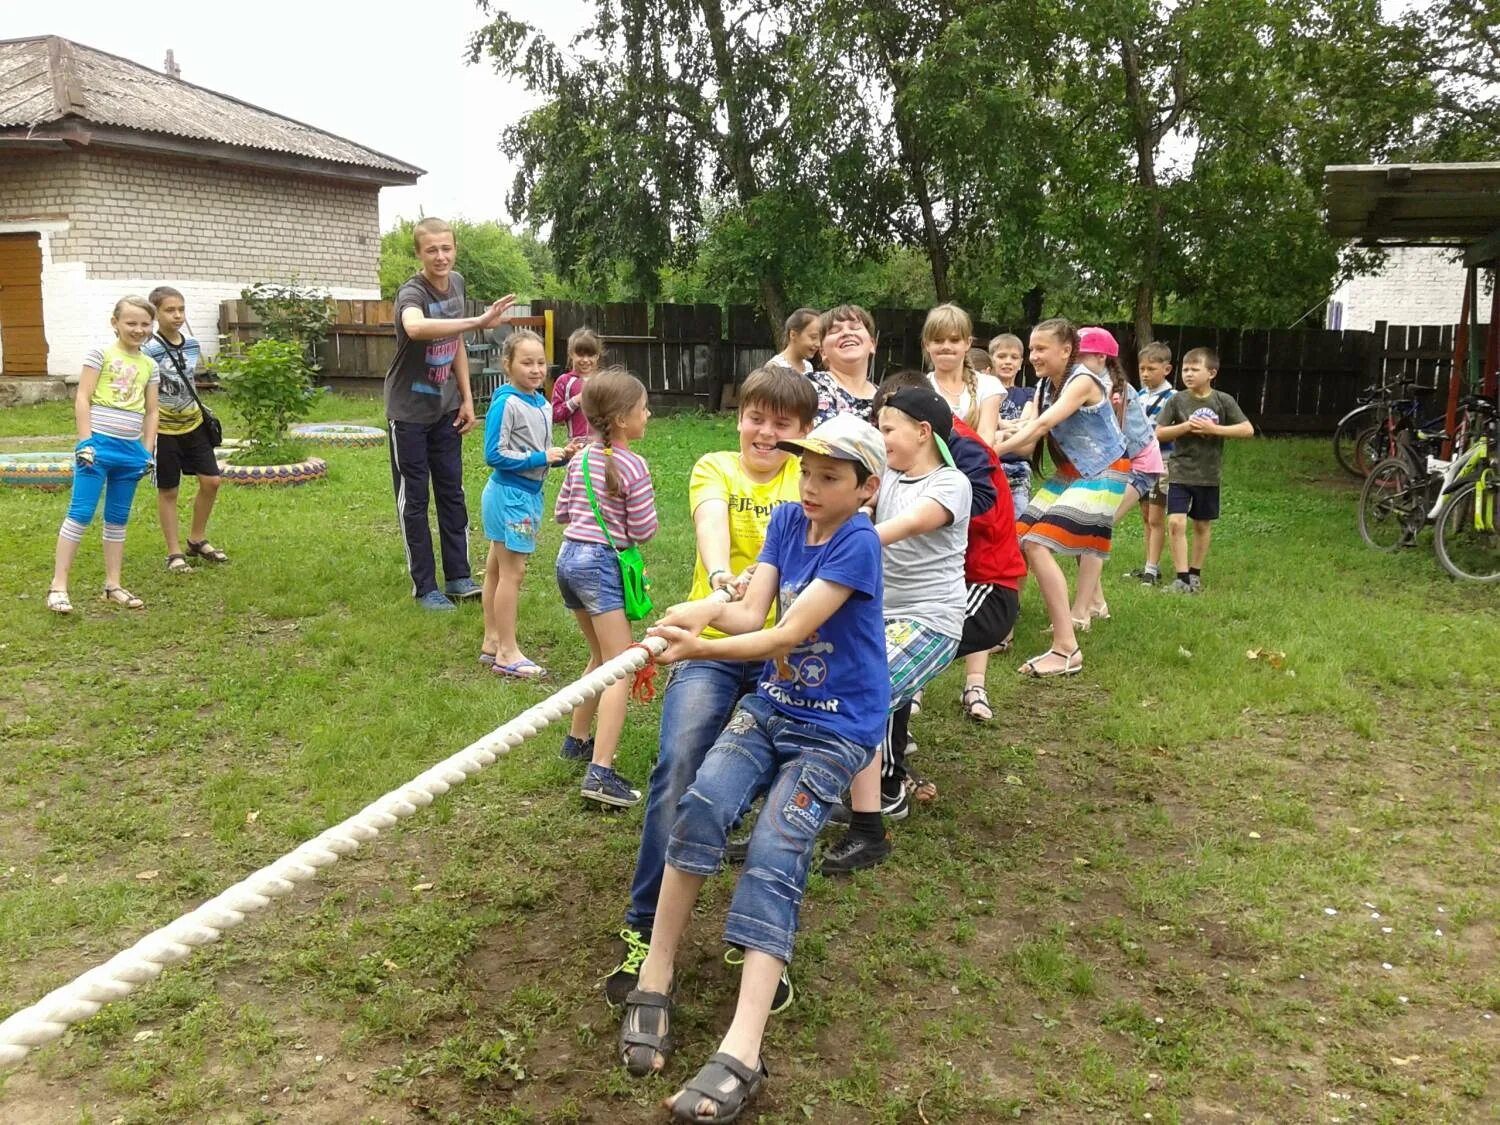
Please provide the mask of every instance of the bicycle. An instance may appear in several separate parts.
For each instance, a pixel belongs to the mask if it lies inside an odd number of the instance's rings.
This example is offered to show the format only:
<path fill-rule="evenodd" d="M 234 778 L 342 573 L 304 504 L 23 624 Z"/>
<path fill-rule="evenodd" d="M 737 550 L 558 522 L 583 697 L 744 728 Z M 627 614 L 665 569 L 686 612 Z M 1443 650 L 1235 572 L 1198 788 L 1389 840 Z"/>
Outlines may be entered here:
<path fill-rule="evenodd" d="M 1462 461 L 1462 468 L 1447 475 L 1439 499 L 1434 534 L 1435 549 L 1440 563 L 1454 578 L 1489 583 L 1500 581 L 1500 533 L 1496 526 L 1496 493 L 1500 483 L 1500 466 L 1495 459 L 1489 434 L 1479 436 Z M 1454 467 L 1460 466 L 1460 459 L 1455 458 Z M 1494 414 L 1490 426 L 1494 428 Z"/>
<path fill-rule="evenodd" d="M 1372 466 L 1384 457 L 1395 455 L 1390 439 L 1402 430 L 1413 428 L 1421 411 L 1421 400 L 1412 392 L 1430 392 L 1433 388 L 1410 382 L 1402 382 L 1389 386 L 1375 385 L 1364 389 L 1359 396 L 1360 405 L 1346 414 L 1336 426 L 1333 441 L 1335 459 L 1346 472 L 1358 477 L 1367 476 Z"/>
<path fill-rule="evenodd" d="M 1487 440 L 1483 435 L 1471 443 L 1477 424 L 1494 420 L 1494 404 L 1485 399 L 1471 396 L 1462 400 L 1453 437 L 1454 455 L 1450 461 L 1441 461 L 1436 455 L 1449 437 L 1447 432 L 1420 427 L 1397 434 L 1395 455 L 1381 460 L 1372 468 L 1361 491 L 1358 512 L 1358 531 L 1367 545 L 1388 552 L 1413 544 L 1422 528 L 1439 517 L 1444 497 L 1486 456 Z"/>

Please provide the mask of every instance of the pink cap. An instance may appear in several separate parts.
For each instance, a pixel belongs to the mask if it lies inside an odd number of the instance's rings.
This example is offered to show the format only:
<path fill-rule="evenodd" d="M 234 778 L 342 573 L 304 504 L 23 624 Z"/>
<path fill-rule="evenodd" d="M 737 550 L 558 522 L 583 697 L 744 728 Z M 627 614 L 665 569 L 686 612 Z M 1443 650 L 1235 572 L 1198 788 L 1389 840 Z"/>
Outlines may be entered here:
<path fill-rule="evenodd" d="M 1108 357 L 1119 358 L 1119 346 L 1113 335 L 1102 327 L 1084 327 L 1079 334 L 1079 353 L 1099 354 Z"/>

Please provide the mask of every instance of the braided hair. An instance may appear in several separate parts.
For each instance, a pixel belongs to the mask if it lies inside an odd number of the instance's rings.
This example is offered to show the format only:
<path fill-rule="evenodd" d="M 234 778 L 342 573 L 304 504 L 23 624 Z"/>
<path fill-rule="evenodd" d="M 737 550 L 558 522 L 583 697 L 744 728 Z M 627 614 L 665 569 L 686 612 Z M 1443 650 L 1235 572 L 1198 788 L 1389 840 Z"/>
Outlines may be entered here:
<path fill-rule="evenodd" d="M 646 397 L 647 388 L 626 368 L 616 366 L 604 369 L 587 380 L 584 385 L 581 407 L 591 429 L 597 434 L 605 456 L 605 491 L 609 496 L 624 498 L 623 480 L 613 457 L 613 443 L 614 431 L 620 420 Z"/>

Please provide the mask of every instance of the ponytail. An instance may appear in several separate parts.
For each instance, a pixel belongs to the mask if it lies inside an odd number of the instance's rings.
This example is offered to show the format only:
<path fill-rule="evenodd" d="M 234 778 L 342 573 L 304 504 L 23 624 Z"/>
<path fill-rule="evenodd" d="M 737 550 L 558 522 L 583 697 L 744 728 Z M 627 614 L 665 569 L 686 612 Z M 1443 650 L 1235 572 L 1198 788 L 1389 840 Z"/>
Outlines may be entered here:
<path fill-rule="evenodd" d="M 1129 383 L 1125 370 L 1117 357 L 1105 356 L 1106 370 L 1110 378 L 1110 393 L 1113 400 L 1117 422 L 1123 425 L 1126 408 L 1126 396 Z"/>

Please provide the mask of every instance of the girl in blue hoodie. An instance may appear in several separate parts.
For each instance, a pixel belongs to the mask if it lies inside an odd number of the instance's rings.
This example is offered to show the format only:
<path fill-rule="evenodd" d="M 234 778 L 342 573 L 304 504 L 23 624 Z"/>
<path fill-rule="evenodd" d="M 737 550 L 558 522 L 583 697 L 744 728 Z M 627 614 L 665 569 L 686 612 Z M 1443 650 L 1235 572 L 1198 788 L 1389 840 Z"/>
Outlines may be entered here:
<path fill-rule="evenodd" d="M 501 361 L 507 380 L 491 402 L 485 420 L 484 458 L 494 471 L 482 494 L 483 531 L 490 544 L 483 587 L 484 639 L 479 659 L 497 675 L 526 680 L 544 677 L 547 671 L 521 653 L 516 636 L 518 593 L 542 522 L 544 481 L 548 468 L 565 463 L 577 450 L 579 442 L 560 447 L 547 445 L 551 436 L 551 412 L 542 390 L 548 369 L 543 340 L 531 330 L 514 330 L 504 341 Z"/>

